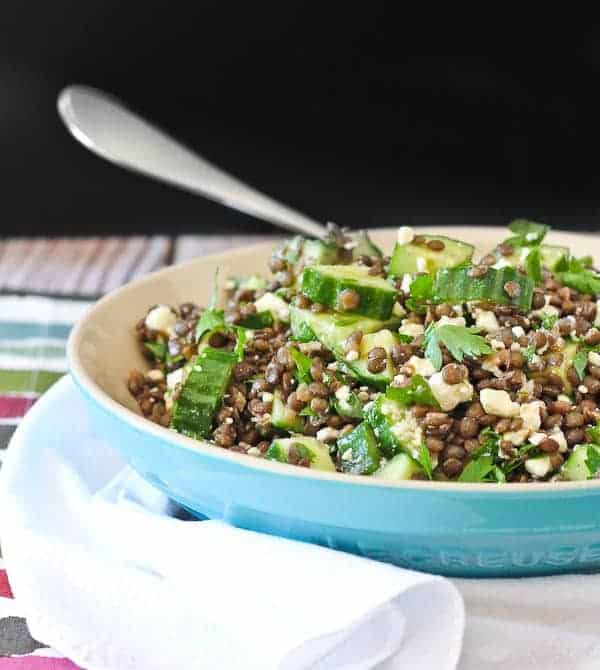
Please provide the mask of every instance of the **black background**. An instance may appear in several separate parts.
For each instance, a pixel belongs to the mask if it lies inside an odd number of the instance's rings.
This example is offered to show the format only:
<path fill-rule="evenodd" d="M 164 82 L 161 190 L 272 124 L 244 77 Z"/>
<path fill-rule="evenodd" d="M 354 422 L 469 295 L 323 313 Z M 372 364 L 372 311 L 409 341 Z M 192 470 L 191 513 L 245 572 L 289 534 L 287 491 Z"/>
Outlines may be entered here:
<path fill-rule="evenodd" d="M 409 16 L 403 3 L 314 4 L 289 0 L 275 4 L 211 2 L 192 3 L 85 1 L 75 3 L 3 3 L 0 76 L 0 165 L 3 171 L 1 234 L 70 234 L 250 230 L 257 222 L 198 198 L 125 172 L 91 155 L 69 137 L 55 114 L 56 93 L 67 83 L 86 83 L 112 92 L 178 135 L 208 158 L 279 199 L 319 218 L 357 227 L 435 222 L 500 223 L 514 216 L 534 217 L 561 227 L 595 229 L 599 205 L 600 107 L 600 29 L 586 17 L 567 18 L 563 13 L 528 19 L 505 6 L 481 6 L 481 15 L 458 16 L 453 7 L 443 13 L 431 4 L 420 17 Z"/>

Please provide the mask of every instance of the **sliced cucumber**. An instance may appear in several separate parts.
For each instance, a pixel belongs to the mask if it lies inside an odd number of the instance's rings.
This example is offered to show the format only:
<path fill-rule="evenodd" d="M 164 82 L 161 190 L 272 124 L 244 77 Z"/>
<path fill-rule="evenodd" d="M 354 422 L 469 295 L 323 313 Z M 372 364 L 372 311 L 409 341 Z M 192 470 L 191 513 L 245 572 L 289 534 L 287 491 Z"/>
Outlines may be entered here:
<path fill-rule="evenodd" d="M 171 426 L 184 435 L 198 439 L 205 438 L 211 431 L 214 415 L 230 382 L 232 372 L 238 358 L 232 353 L 207 347 L 195 358 L 185 382 L 177 399 L 174 404 Z"/>
<path fill-rule="evenodd" d="M 363 230 L 361 230 L 351 234 L 352 238 L 356 244 L 352 251 L 353 259 L 356 259 L 363 255 L 373 257 L 373 256 L 381 258 L 383 254 L 380 248 L 372 242 L 367 232 Z"/>
<path fill-rule="evenodd" d="M 309 461 L 311 469 L 327 471 L 337 471 L 329 452 L 329 447 L 315 438 L 297 435 L 290 438 L 280 438 L 273 441 L 265 454 L 265 458 L 285 463 L 289 463 L 289 459 L 290 447 L 294 449 L 299 459 L 305 458 Z"/>
<path fill-rule="evenodd" d="M 600 447 L 590 444 L 581 444 L 575 446 L 571 454 L 561 468 L 561 478 L 574 481 L 585 480 L 594 477 L 596 473 L 591 471 L 587 462 L 591 457 L 596 459 L 600 458 Z"/>
<path fill-rule="evenodd" d="M 563 351 L 562 350 L 563 358 L 562 363 L 558 366 L 547 367 L 544 372 L 545 374 L 552 373 L 560 376 L 563 381 L 563 390 L 565 394 L 569 395 L 573 392 L 573 388 L 568 378 L 568 369 L 572 366 L 577 350 L 577 342 L 570 341 L 566 340 Z M 530 376 L 535 379 L 539 374 L 536 373 Z M 539 376 L 543 376 L 541 372 Z"/>
<path fill-rule="evenodd" d="M 418 244 L 413 243 L 403 244 L 396 243 L 389 268 L 389 275 L 393 277 L 400 277 L 407 273 L 413 275 L 419 272 L 435 273 L 438 269 L 458 266 L 470 261 L 474 251 L 474 246 L 464 242 L 437 235 L 419 235 L 418 238 L 422 238 L 425 242 Z M 437 251 L 431 248 L 426 244 L 433 241 L 441 242 L 445 247 L 441 250 Z"/>
<path fill-rule="evenodd" d="M 257 312 L 270 312 L 274 321 L 280 321 L 286 323 L 288 323 L 290 319 L 289 314 L 289 305 L 283 298 L 272 293 L 266 293 L 254 302 Z"/>
<path fill-rule="evenodd" d="M 364 414 L 363 409 L 363 404 L 355 393 L 347 386 L 343 386 L 337 390 L 331 401 L 332 406 L 337 413 L 341 416 L 352 418 L 362 419 Z"/>
<path fill-rule="evenodd" d="M 418 424 L 413 412 L 399 403 L 385 396 L 380 396 L 366 411 L 367 420 L 371 425 L 380 445 L 382 452 L 389 458 L 400 452 L 404 452 L 415 458 L 419 457 L 423 437 L 421 428 Z"/>
<path fill-rule="evenodd" d="M 372 333 L 384 329 L 396 330 L 400 325 L 400 318 L 394 317 L 384 321 L 367 318 L 356 315 L 332 313 L 327 312 L 316 313 L 290 305 L 291 328 L 293 337 L 298 341 L 311 341 L 303 338 L 309 333 L 313 333 L 312 339 L 318 339 L 325 347 L 329 349 L 340 359 L 344 359 L 344 342 L 353 332 L 360 331 L 364 334 Z"/>
<path fill-rule="evenodd" d="M 411 480 L 415 474 L 423 474 L 423 470 L 417 461 L 413 459 L 405 453 L 400 453 L 395 456 L 379 469 L 373 476 L 382 479 L 394 481 Z"/>
<path fill-rule="evenodd" d="M 282 260 L 286 262 L 289 268 L 297 278 L 301 276 L 302 271 L 305 266 L 316 264 L 335 264 L 339 262 L 340 258 L 340 251 L 336 244 L 319 240 L 305 238 L 301 236 L 296 237 L 286 240 L 278 247 L 273 251 L 273 258 Z"/>
<path fill-rule="evenodd" d="M 271 415 L 271 422 L 274 427 L 280 430 L 291 432 L 302 432 L 304 425 L 304 417 L 299 416 L 295 411 L 288 407 L 282 398 L 280 390 L 276 389 L 273 395 L 273 399 Z"/>
<path fill-rule="evenodd" d="M 264 290 L 267 285 L 267 279 L 259 275 L 251 275 L 251 276 L 244 278 L 235 277 L 230 280 L 233 284 L 233 287 L 237 289 L 257 291 L 255 290 Z"/>
<path fill-rule="evenodd" d="M 555 245 L 540 245 L 540 255 L 541 265 L 552 271 L 563 257 L 568 258 L 570 253 L 569 248 Z M 515 246 L 511 255 L 505 256 L 496 249 L 490 253 L 498 260 L 498 267 L 503 267 L 507 266 L 516 267 L 524 264 L 525 259 L 533 247 L 527 246 Z"/>
<path fill-rule="evenodd" d="M 263 329 L 272 326 L 274 322 L 273 314 L 269 311 L 262 311 L 255 314 L 244 317 L 240 322 L 240 325 L 246 328 L 255 329 Z"/>
<path fill-rule="evenodd" d="M 337 441 L 338 462 L 342 471 L 348 473 L 355 474 L 368 475 L 373 473 L 379 468 L 381 460 L 381 456 L 374 433 L 371 427 L 366 421 L 357 426 L 354 430 Z"/>
<path fill-rule="evenodd" d="M 499 304 L 507 304 L 512 305 L 522 311 L 530 311 L 534 286 L 531 279 L 517 272 L 515 268 L 505 267 L 497 269 L 489 267 L 483 277 L 474 277 L 469 267 L 441 269 L 436 275 L 433 288 L 434 298 L 437 302 L 445 302 L 453 304 L 471 301 L 487 301 Z M 516 285 L 518 289 L 510 296 L 505 288 L 507 284 Z"/>
<path fill-rule="evenodd" d="M 305 295 L 314 302 L 326 305 L 333 310 L 344 311 L 340 303 L 340 295 L 343 291 L 351 290 L 357 294 L 359 299 L 356 307 L 351 310 L 347 310 L 347 313 L 361 314 L 371 318 L 383 320 L 390 318 L 393 309 L 397 294 L 396 290 L 383 278 L 369 275 L 369 268 L 354 266 L 344 266 L 318 265 L 305 268 L 302 277 L 302 290 Z"/>
<path fill-rule="evenodd" d="M 364 335 L 361 341 L 360 347 L 359 358 L 355 361 L 345 360 L 346 365 L 354 376 L 361 381 L 381 389 L 390 384 L 394 376 L 394 366 L 391 357 L 392 347 L 397 341 L 393 333 L 389 329 L 384 329 L 373 333 Z M 383 371 L 375 373 L 369 371 L 368 366 L 368 354 L 374 347 L 382 347 L 386 352 L 386 366 Z"/>

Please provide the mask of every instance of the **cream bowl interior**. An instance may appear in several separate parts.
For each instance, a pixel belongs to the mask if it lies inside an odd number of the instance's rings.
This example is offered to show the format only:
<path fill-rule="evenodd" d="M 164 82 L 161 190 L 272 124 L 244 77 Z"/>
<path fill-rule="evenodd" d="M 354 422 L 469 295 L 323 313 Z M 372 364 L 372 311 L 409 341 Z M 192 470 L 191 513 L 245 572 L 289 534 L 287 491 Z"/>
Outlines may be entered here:
<path fill-rule="evenodd" d="M 90 398 L 104 409 L 137 429 L 159 436 L 164 441 L 200 450 L 209 449 L 226 459 L 242 459 L 248 467 L 264 469 L 285 468 L 293 475 L 322 478 L 341 477 L 361 485 L 450 488 L 464 490 L 529 490 L 530 484 L 515 484 L 499 487 L 482 484 L 464 484 L 433 482 L 407 482 L 391 483 L 367 477 L 323 473 L 253 458 L 197 442 L 154 424 L 141 416 L 136 402 L 128 392 L 126 382 L 130 369 L 146 369 L 147 363 L 140 352 L 134 329 L 136 322 L 146 314 L 148 308 L 158 303 L 177 305 L 188 300 L 206 306 L 210 300 L 216 268 L 222 279 L 258 273 L 268 275 L 267 263 L 273 247 L 273 243 L 263 243 L 195 260 L 157 272 L 112 292 L 93 306 L 74 329 L 69 340 L 68 351 L 70 369 L 77 383 Z M 419 229 L 425 233 L 441 234 L 465 240 L 476 246 L 476 254 L 482 255 L 507 236 L 506 228 L 486 227 L 432 227 Z M 600 239 L 591 235 L 562 232 L 550 232 L 548 243 L 569 246 L 575 255 L 592 255 L 600 258 Z M 370 232 L 372 239 L 390 254 L 396 238 L 397 229 L 379 229 Z M 600 486 L 600 480 L 586 482 L 566 482 L 536 485 L 563 489 Z"/>

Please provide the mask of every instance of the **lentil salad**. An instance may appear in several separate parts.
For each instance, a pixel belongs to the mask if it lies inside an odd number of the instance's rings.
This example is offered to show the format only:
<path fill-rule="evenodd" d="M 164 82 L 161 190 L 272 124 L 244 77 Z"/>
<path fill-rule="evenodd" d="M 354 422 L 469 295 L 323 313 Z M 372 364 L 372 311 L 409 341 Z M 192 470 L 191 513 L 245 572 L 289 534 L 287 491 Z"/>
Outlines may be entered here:
<path fill-rule="evenodd" d="M 600 310 L 600 277 L 589 258 L 574 259 L 567 248 L 547 243 L 548 226 L 520 219 L 510 224 L 507 239 L 480 259 L 473 260 L 474 247 L 463 241 L 423 234 L 402 226 L 391 256 L 384 256 L 364 232 L 355 233 L 332 226 L 324 241 L 293 237 L 274 250 L 269 266 L 271 276 L 227 280 L 225 309 L 218 309 L 215 298 L 206 310 L 192 303 L 153 306 L 136 327 L 136 336 L 152 368 L 130 372 L 128 387 L 146 418 L 196 439 L 209 440 L 219 447 L 298 466 L 399 480 L 424 479 L 498 483 L 572 480 L 596 478 L 600 470 Z"/>

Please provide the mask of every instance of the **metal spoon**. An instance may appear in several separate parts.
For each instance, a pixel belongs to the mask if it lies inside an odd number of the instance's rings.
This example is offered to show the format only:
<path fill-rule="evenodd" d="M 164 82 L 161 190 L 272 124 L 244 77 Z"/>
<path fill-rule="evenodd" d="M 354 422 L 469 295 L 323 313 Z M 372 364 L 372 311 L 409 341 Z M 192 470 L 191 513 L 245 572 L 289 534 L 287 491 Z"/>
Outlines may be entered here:
<path fill-rule="evenodd" d="M 327 229 L 318 222 L 254 189 L 208 162 L 129 109 L 117 99 L 99 90 L 84 86 L 69 86 L 60 93 L 57 101 L 58 113 L 73 136 L 90 150 L 113 163 L 205 197 L 278 226 L 313 237 L 322 237 Z"/>

